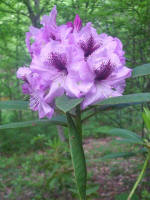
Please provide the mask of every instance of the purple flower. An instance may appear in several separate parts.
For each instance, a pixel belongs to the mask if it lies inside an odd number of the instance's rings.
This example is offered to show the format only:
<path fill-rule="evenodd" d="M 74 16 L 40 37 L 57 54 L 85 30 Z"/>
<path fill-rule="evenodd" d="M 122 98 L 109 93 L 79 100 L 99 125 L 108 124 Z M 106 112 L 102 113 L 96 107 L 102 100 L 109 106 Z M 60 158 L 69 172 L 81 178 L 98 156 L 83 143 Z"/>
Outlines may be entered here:
<path fill-rule="evenodd" d="M 33 57 L 33 55 L 39 55 L 42 47 L 49 42 L 54 40 L 55 41 L 60 41 L 65 40 L 72 29 L 70 28 L 66 25 L 57 26 L 56 21 L 57 11 L 55 6 L 50 13 L 50 15 L 49 16 L 45 15 L 43 17 L 41 23 L 43 26 L 43 27 L 39 29 L 32 26 L 30 27 L 30 31 L 26 33 L 26 44 L 30 54 L 31 54 L 31 57 Z M 35 40 L 34 41 L 31 45 L 31 39 Z"/>
<path fill-rule="evenodd" d="M 81 28 L 82 26 L 82 22 L 78 14 L 75 16 L 74 23 L 70 22 L 72 21 L 67 22 L 67 26 L 73 28 L 71 29 L 78 32 Z"/>
<path fill-rule="evenodd" d="M 54 112 L 54 110 L 46 101 L 44 97 L 44 95 L 41 91 L 41 94 L 39 91 L 39 94 L 36 90 L 36 92 L 31 93 L 30 100 L 30 108 L 35 111 L 38 111 L 39 115 L 39 119 L 40 118 L 46 117 L 51 118 Z"/>
<path fill-rule="evenodd" d="M 48 101 L 46 101 L 45 97 L 47 89 L 49 84 L 47 80 L 43 79 L 39 74 L 35 73 L 32 72 L 29 68 L 25 67 L 22 67 L 18 69 L 17 73 L 17 77 L 23 80 L 24 82 L 24 84 L 22 86 L 22 90 L 24 94 L 29 94 L 30 96 L 30 108 L 35 111 L 39 111 L 39 118 L 42 118 L 46 116 L 46 117 L 51 118 L 54 112 L 54 110 L 50 105 Z"/>
<path fill-rule="evenodd" d="M 79 31 L 74 31 L 72 35 L 70 35 L 70 39 L 72 42 L 73 40 L 75 44 L 79 46 L 77 47 L 82 50 L 84 54 L 85 60 L 87 60 L 87 58 L 99 48 L 100 48 L 102 44 L 102 40 L 100 36 L 98 35 L 96 31 L 91 25 L 91 23 L 87 23 L 85 27 L 84 27 Z"/>
<path fill-rule="evenodd" d="M 49 80 L 52 82 L 53 92 L 51 92 L 51 86 L 47 95 L 47 99 L 51 99 L 51 100 L 57 97 L 57 96 L 61 96 L 64 92 L 65 91 L 69 96 L 78 98 L 82 96 L 87 93 L 87 91 L 91 88 L 92 84 L 91 81 L 92 79 L 89 67 L 85 61 L 83 52 L 76 47 L 76 46 L 64 44 L 57 41 L 52 41 L 48 43 L 41 49 L 41 53 L 40 56 L 36 57 L 33 58 L 30 68 L 34 71 L 41 74 L 45 77 L 45 76 L 49 75 Z"/>
<path fill-rule="evenodd" d="M 125 79 L 131 76 L 131 70 L 125 66 L 124 52 L 122 49 L 122 43 L 118 38 L 114 38 L 104 33 L 98 34 L 95 28 L 94 29 L 89 21 L 85 26 L 82 26 L 82 22 L 78 14 L 75 16 L 74 22 L 67 22 L 66 24 L 58 26 L 56 23 L 56 19 L 57 11 L 55 6 L 49 15 L 50 16 L 44 15 L 41 22 L 42 28 L 36 28 L 31 26 L 28 33 L 26 33 L 26 44 L 32 59 L 30 67 L 20 67 L 17 72 L 17 77 L 23 81 L 22 90 L 24 94 L 28 94 L 30 97 L 30 108 L 35 111 L 38 111 L 40 118 L 46 117 L 51 118 L 54 112 L 56 97 L 62 96 L 64 94 L 72 98 L 83 98 L 82 109 L 98 101 L 111 97 L 122 95 L 125 87 Z"/>
<path fill-rule="evenodd" d="M 124 62 L 120 57 L 120 56 L 114 47 L 117 41 L 112 39 L 113 47 L 113 49 L 109 47 L 112 45 L 112 44 L 108 43 L 107 45 L 103 45 L 103 47 L 102 47 L 90 56 L 87 61 L 94 75 L 93 86 L 90 91 L 86 94 L 82 105 L 83 109 L 89 105 L 97 102 L 98 101 L 103 100 L 110 97 L 121 96 L 124 90 L 125 84 L 125 79 L 131 76 L 131 69 L 128 68 L 121 64 Z"/>
<path fill-rule="evenodd" d="M 27 78 L 31 73 L 31 72 L 30 68 L 26 67 L 20 67 L 17 72 L 17 78 L 23 80 L 24 82 Z"/>

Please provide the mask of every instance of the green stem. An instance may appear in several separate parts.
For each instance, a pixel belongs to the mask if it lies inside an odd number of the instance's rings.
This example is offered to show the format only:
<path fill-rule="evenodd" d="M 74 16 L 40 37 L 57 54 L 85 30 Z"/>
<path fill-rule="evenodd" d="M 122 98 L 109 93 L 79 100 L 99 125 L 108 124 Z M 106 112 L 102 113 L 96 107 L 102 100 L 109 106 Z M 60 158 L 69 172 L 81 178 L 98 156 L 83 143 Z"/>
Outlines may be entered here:
<path fill-rule="evenodd" d="M 76 116 L 75 122 L 74 122 L 70 113 L 66 113 L 68 125 L 69 131 L 69 138 L 70 148 L 72 160 L 74 171 L 77 187 L 79 194 L 80 200 L 86 200 L 86 181 L 87 175 L 86 168 L 86 164 L 83 147 L 82 142 L 81 132 L 80 132 L 82 129 L 82 124 L 80 118 L 81 120 L 81 115 Z"/>
<path fill-rule="evenodd" d="M 81 142 L 82 140 L 82 127 L 81 114 L 80 105 L 77 105 L 76 108 L 76 117 L 75 118 L 76 122 L 76 126 L 79 132 L 81 137 Z"/>
<path fill-rule="evenodd" d="M 148 164 L 148 162 L 150 159 L 150 149 L 148 153 L 145 161 L 141 172 L 139 176 L 138 177 L 138 178 L 131 191 L 129 195 L 127 200 L 131 200 L 132 197 L 138 185 L 142 179 L 143 176 Z"/>

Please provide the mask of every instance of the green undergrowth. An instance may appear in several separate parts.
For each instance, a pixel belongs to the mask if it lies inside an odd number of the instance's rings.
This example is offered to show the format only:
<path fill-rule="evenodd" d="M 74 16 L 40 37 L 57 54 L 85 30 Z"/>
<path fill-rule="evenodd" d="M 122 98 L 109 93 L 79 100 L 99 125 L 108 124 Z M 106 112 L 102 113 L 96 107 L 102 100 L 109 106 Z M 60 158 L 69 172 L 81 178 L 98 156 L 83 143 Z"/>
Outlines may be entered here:
<path fill-rule="evenodd" d="M 36 151 L 32 150 L 27 153 L 14 153 L 10 156 L 4 155 L 0 157 L 0 195 L 1 199 L 5 200 L 48 200 L 46 199 L 55 200 L 77 200 L 77 193 L 73 176 L 73 172 L 68 144 L 60 142 L 56 137 L 55 139 L 47 141 L 44 148 Z M 103 195 L 108 193 L 112 190 L 108 184 L 110 179 L 115 181 L 115 177 L 125 176 L 124 181 L 123 179 L 124 184 L 128 185 L 127 191 L 132 185 L 134 180 L 129 181 L 130 174 L 136 174 L 141 166 L 139 160 L 134 158 L 118 159 L 110 159 L 104 160 L 100 159 L 109 153 L 126 150 L 132 150 L 136 148 L 128 145 L 115 145 L 111 137 L 104 139 L 90 139 L 88 144 L 88 139 L 84 140 L 85 145 L 84 146 L 87 161 L 88 171 L 88 177 L 87 192 L 88 200 L 98 200 L 103 198 Z M 106 175 L 102 173 L 103 168 L 109 169 Z M 147 194 L 146 191 L 148 190 L 144 190 L 143 195 L 144 199 Z M 101 179 L 105 179 L 105 184 L 101 184 Z M 117 190 L 116 195 L 121 192 Z M 126 165 L 129 168 L 125 169 Z M 103 193 L 100 191 L 103 190 Z"/>

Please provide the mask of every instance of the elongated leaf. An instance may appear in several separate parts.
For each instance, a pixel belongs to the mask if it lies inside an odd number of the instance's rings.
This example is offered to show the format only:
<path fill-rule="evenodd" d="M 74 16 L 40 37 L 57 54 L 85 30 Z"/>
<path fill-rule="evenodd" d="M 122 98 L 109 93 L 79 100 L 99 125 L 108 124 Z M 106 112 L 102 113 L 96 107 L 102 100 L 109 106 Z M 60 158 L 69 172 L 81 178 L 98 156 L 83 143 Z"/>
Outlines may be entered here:
<path fill-rule="evenodd" d="M 138 140 L 134 139 L 130 139 L 132 138 L 128 139 L 130 138 L 127 139 L 115 140 L 116 143 L 123 144 L 139 144 L 143 145 L 143 143 Z"/>
<path fill-rule="evenodd" d="M 134 106 L 142 103 L 144 102 L 138 102 L 134 103 L 123 103 L 111 105 L 104 105 L 96 106 L 97 108 L 97 110 L 102 111 L 118 110 L 125 108 L 129 106 Z M 93 107 L 94 109 L 95 105 L 92 105 L 91 108 Z"/>
<path fill-rule="evenodd" d="M 150 93 L 136 93 L 138 94 L 133 94 L 125 95 L 117 97 L 109 98 L 103 101 L 99 102 L 93 105 L 98 105 L 96 106 L 103 105 L 101 106 L 107 105 L 111 105 L 111 106 L 115 105 L 126 104 L 141 103 L 150 102 Z"/>
<path fill-rule="evenodd" d="M 106 133 L 115 127 L 107 126 L 99 126 L 99 127 L 95 129 L 95 133 Z M 91 126 L 92 130 L 93 128 L 93 123 Z M 89 129 L 89 128 L 88 127 L 88 129 Z"/>
<path fill-rule="evenodd" d="M 4 109 L 17 110 L 15 109 L 22 110 L 23 109 L 24 110 L 28 109 L 28 102 L 26 101 L 13 100 L 11 101 L 0 101 L 0 109 Z"/>
<path fill-rule="evenodd" d="M 125 129 L 115 128 L 110 130 L 106 132 L 103 133 L 108 134 L 114 136 L 119 136 L 117 137 L 125 138 L 133 140 L 138 143 L 142 143 L 142 140 L 140 136 L 133 132 Z"/>
<path fill-rule="evenodd" d="M 141 65 L 137 67 L 134 68 L 132 72 L 132 77 L 138 77 L 146 75 L 149 75 L 150 73 L 150 63 L 142 65 Z"/>
<path fill-rule="evenodd" d="M 96 193 L 99 188 L 98 184 L 97 186 L 93 186 L 93 187 L 87 189 L 86 194 L 88 196 L 94 193 Z"/>
<path fill-rule="evenodd" d="M 120 194 L 115 196 L 115 200 L 127 200 L 129 194 L 126 192 L 124 192 Z M 135 194 L 134 193 L 131 200 L 140 200 L 140 198 Z"/>
<path fill-rule="evenodd" d="M 118 158 L 129 157 L 134 156 L 138 153 L 136 152 L 116 152 L 118 153 L 113 153 L 106 155 L 101 158 L 102 160 L 105 159 L 109 159 Z"/>
<path fill-rule="evenodd" d="M 135 156 L 138 154 L 145 153 L 147 152 L 147 149 L 146 148 L 142 148 L 137 151 L 125 152 L 119 152 L 108 154 L 100 158 L 89 160 L 91 162 L 99 162 L 103 161 L 107 159 L 121 158 L 125 158 Z"/>
<path fill-rule="evenodd" d="M 148 108 L 144 108 L 144 111 L 142 115 L 144 120 L 144 124 L 145 123 L 148 130 L 150 131 L 150 110 Z"/>
<path fill-rule="evenodd" d="M 83 99 L 79 98 L 81 99 L 73 99 L 68 97 L 64 95 L 65 96 L 60 97 L 56 99 L 56 106 L 61 110 L 66 113 L 67 112 L 69 111 L 75 107 L 82 102 Z"/>
<path fill-rule="evenodd" d="M 118 136 L 120 135 L 120 137 L 127 138 L 135 139 L 139 139 L 141 142 L 141 137 L 134 132 L 130 131 L 130 130 L 118 128 L 113 128 L 115 129 L 111 129 L 109 132 L 109 134 L 115 135 Z"/>
<path fill-rule="evenodd" d="M 0 124 L 0 129 L 18 128 L 31 127 L 44 124 L 50 124 L 48 125 L 52 124 L 51 125 L 55 124 L 58 125 L 66 126 L 66 124 L 67 122 L 65 117 L 63 116 L 57 116 L 55 117 L 54 117 L 50 120 L 42 119 L 44 120 L 36 120 L 21 122 L 17 122 L 1 125 Z"/>
<path fill-rule="evenodd" d="M 93 194 L 97 193 L 97 191 L 99 188 L 99 186 L 93 186 L 88 188 L 87 187 L 86 194 L 87 196 L 91 196 L 89 195 Z M 72 188 L 70 189 L 69 190 L 75 194 L 77 194 L 77 190 Z"/>
<path fill-rule="evenodd" d="M 86 170 L 86 166 L 84 153 L 82 145 L 81 137 L 80 134 L 77 129 L 69 113 L 67 113 L 67 118 L 69 129 L 69 139 L 71 154 L 73 165 L 75 176 L 77 187 L 79 192 L 80 200 L 86 200 L 86 176 L 87 178 Z"/>
<path fill-rule="evenodd" d="M 114 105 L 108 105 L 100 106 L 99 110 L 101 111 L 114 110 L 114 109 L 117 110 L 125 108 L 129 106 L 134 106 L 142 103 L 144 102 L 137 102 L 135 103 L 125 103 Z"/>

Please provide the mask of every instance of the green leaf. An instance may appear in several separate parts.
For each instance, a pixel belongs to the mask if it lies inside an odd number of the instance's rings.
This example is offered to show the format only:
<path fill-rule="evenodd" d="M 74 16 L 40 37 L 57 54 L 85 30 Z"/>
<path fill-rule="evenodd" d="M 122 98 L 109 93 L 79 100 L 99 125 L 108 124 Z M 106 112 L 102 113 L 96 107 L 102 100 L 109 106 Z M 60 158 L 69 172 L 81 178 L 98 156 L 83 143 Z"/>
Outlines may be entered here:
<path fill-rule="evenodd" d="M 125 192 L 123 193 L 122 193 L 116 196 L 115 199 L 116 200 L 127 200 L 129 194 Z M 139 198 L 135 193 L 132 197 L 132 200 L 139 200 Z"/>
<path fill-rule="evenodd" d="M 134 106 L 142 103 L 144 102 L 137 102 L 135 103 L 123 103 L 115 105 L 108 105 L 100 106 L 99 109 L 101 111 L 114 110 L 114 109 L 117 110 L 122 109 L 129 106 Z"/>
<path fill-rule="evenodd" d="M 101 158 L 102 160 L 109 159 L 120 158 L 124 158 L 127 157 L 125 158 L 129 157 L 134 156 L 138 153 L 136 152 L 116 152 L 118 153 L 114 153 L 108 154 L 106 155 Z"/>
<path fill-rule="evenodd" d="M 115 128 L 113 129 L 112 129 L 106 132 L 104 132 L 102 133 L 108 134 L 114 136 L 118 136 L 118 137 L 130 139 L 136 141 L 134 142 L 142 143 L 142 138 L 140 136 L 133 132 L 125 129 Z"/>
<path fill-rule="evenodd" d="M 136 93 L 138 94 L 133 94 L 125 95 L 117 97 L 110 98 L 106 99 L 103 101 L 99 102 L 93 105 L 99 106 L 110 105 L 114 106 L 113 105 L 127 104 L 142 103 L 149 102 L 150 100 L 150 93 Z"/>
<path fill-rule="evenodd" d="M 142 65 L 141 65 L 137 67 L 134 68 L 132 72 L 132 76 L 133 78 L 141 76 L 149 75 L 150 73 L 150 63 Z"/>
<path fill-rule="evenodd" d="M 128 143 L 126 144 L 142 144 L 140 145 L 144 144 L 142 142 L 135 139 L 130 139 L 132 138 L 128 139 L 115 140 L 116 143 L 124 144 Z"/>
<path fill-rule="evenodd" d="M 55 117 L 54 117 L 50 120 L 44 119 L 40 120 L 36 120 L 21 122 L 17 122 L 1 125 L 0 124 L 0 129 L 18 128 L 31 127 L 33 127 L 38 125 L 47 124 L 52 125 L 56 124 L 54 125 L 59 125 L 66 126 L 66 124 L 67 122 L 65 117 L 63 116 L 57 116 Z"/>
<path fill-rule="evenodd" d="M 80 200 L 86 200 L 86 179 L 87 175 L 86 170 L 86 166 L 84 153 L 82 145 L 81 136 L 76 127 L 69 113 L 67 113 L 67 118 L 69 129 L 69 138 L 70 148 L 73 165 L 74 171 L 77 187 L 79 192 Z"/>
<path fill-rule="evenodd" d="M 15 109 L 22 110 L 23 109 L 24 110 L 28 109 L 28 102 L 26 101 L 13 100 L 11 101 L 0 101 L 0 109 L 6 109 L 17 110 Z"/>
<path fill-rule="evenodd" d="M 97 186 L 94 186 L 87 189 L 86 194 L 88 196 L 94 193 L 96 193 L 99 188 L 98 184 Z"/>
<path fill-rule="evenodd" d="M 150 131 L 150 110 L 148 108 L 144 108 L 144 111 L 142 115 L 145 123 L 148 130 Z"/>
<path fill-rule="evenodd" d="M 108 154 L 100 158 L 90 160 L 91 163 L 91 161 L 94 162 L 105 161 L 107 159 L 121 158 L 125 158 L 135 156 L 138 154 L 145 153 L 147 153 L 147 149 L 146 148 L 142 148 L 137 151 L 133 152 L 119 152 Z"/>
<path fill-rule="evenodd" d="M 82 102 L 83 99 L 79 98 L 81 99 L 76 99 L 78 98 L 74 99 L 70 98 L 64 95 L 65 96 L 60 97 L 56 99 L 56 104 L 57 108 L 58 108 L 64 112 L 65 113 L 69 111 L 75 107 Z"/>
<path fill-rule="evenodd" d="M 130 130 L 118 128 L 114 128 L 114 129 L 109 130 L 109 134 L 116 136 L 122 137 L 125 138 L 137 139 L 141 141 L 142 141 L 141 137 L 134 132 L 130 131 Z"/>
<path fill-rule="evenodd" d="M 106 133 L 112 129 L 114 128 L 110 126 L 101 126 L 95 129 L 95 133 Z M 93 128 L 93 123 L 91 126 L 92 130 Z M 88 127 L 88 129 L 89 129 L 89 128 Z"/>

